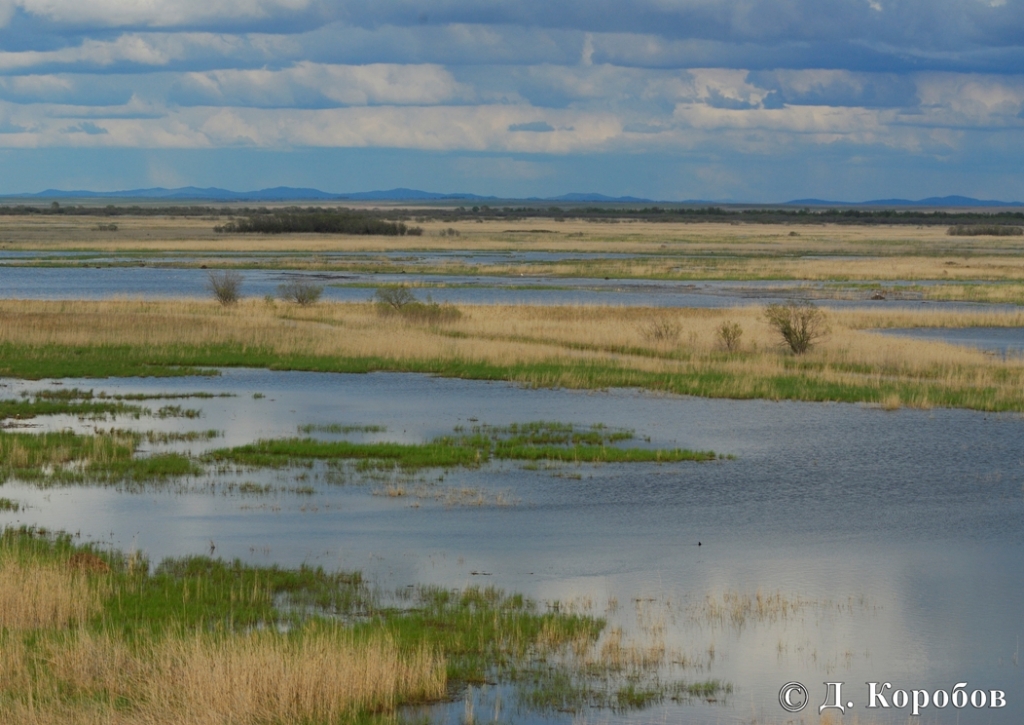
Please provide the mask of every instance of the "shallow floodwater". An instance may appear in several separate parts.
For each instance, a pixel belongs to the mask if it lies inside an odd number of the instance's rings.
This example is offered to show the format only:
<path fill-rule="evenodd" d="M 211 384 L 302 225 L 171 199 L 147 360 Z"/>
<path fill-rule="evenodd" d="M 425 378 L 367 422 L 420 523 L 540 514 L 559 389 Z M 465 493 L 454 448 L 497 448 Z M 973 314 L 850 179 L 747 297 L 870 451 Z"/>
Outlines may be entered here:
<path fill-rule="evenodd" d="M 578 392 L 400 374 L 351 375 L 226 369 L 221 377 L 68 381 L 61 385 L 115 393 L 231 393 L 232 397 L 172 401 L 203 412 L 198 419 L 79 421 L 69 418 L 25 421 L 41 427 L 133 427 L 144 430 L 221 430 L 224 436 L 202 443 L 172 444 L 191 451 L 295 434 L 303 424 L 376 425 L 386 431 L 353 434 L 364 439 L 423 441 L 463 426 L 545 420 L 633 428 L 639 445 L 713 450 L 736 458 L 707 463 L 558 466 L 533 471 L 508 462 L 478 470 L 423 474 L 404 496 L 387 495 L 388 481 L 333 483 L 321 469 L 245 474 L 244 479 L 279 485 L 271 495 L 240 495 L 203 479 L 139 493 L 92 487 L 41 489 L 10 482 L 0 492 L 23 507 L 0 515 L 0 524 L 43 525 L 151 557 L 206 553 L 258 563 L 311 564 L 363 571 L 385 589 L 426 582 L 451 587 L 491 585 L 581 607 L 640 638 L 643 619 L 661 622 L 667 647 L 694 663 L 682 675 L 693 682 L 717 677 L 735 688 L 721 703 L 660 706 L 632 714 L 592 712 L 588 720 L 701 723 L 790 722 L 778 703 L 778 689 L 792 679 L 806 684 L 813 700 L 803 715 L 809 723 L 826 694 L 823 682 L 845 682 L 843 693 L 861 722 L 905 722 L 909 711 L 868 710 L 866 681 L 891 682 L 895 689 L 950 688 L 959 682 L 1008 693 L 1004 710 L 930 710 L 920 722 L 1015 723 L 1024 721 L 1024 672 L 1019 642 L 1024 636 L 1024 417 L 951 410 L 882 410 L 865 406 L 716 400 L 652 395 L 632 391 Z M 754 597 L 778 595 L 790 608 L 736 620 L 713 617 L 711 604 L 729 597 Z M 507 692 L 502 721 L 571 720 L 570 716 L 524 712 Z M 55 383 L 4 380 L 0 394 L 9 397 Z M 466 706 L 461 702 L 431 710 L 434 720 L 458 722 Z M 490 712 L 494 692 L 476 694 L 480 716 Z M 297 483 L 313 492 L 294 494 Z"/>
<path fill-rule="evenodd" d="M 378 285 L 426 285 L 414 291 L 421 300 L 428 295 L 436 302 L 458 304 L 617 305 L 630 306 L 723 308 L 813 299 L 822 306 L 964 310 L 1019 310 L 1018 306 L 919 300 L 913 292 L 880 300 L 871 300 L 872 291 L 857 287 L 845 289 L 830 283 L 770 281 L 678 281 L 629 279 L 435 275 L 310 272 L 269 269 L 242 269 L 241 294 L 246 297 L 276 296 L 279 285 L 299 278 L 324 287 L 323 299 L 338 301 L 367 301 Z M 108 299 L 118 297 L 163 298 L 210 297 L 207 269 L 154 266 L 152 260 L 129 264 L 130 260 L 120 259 L 121 266 L 107 266 L 108 260 L 94 267 L 41 267 L 0 265 L 3 282 L 0 297 L 12 299 Z M 889 287 L 900 287 L 900 282 L 886 282 Z"/>
<path fill-rule="evenodd" d="M 1024 328 L 1016 327 L 972 327 L 968 328 L 896 328 L 876 331 L 885 334 L 928 340 L 935 340 L 958 345 L 973 347 L 1007 356 L 1024 354 Z"/>

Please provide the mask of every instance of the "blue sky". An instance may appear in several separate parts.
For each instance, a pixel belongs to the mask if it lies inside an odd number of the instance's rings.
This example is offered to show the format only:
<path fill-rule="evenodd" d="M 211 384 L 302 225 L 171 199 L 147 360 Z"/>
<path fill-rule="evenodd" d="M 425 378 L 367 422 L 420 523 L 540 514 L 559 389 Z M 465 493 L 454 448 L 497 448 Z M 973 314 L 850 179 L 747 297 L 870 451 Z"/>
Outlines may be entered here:
<path fill-rule="evenodd" d="M 702 199 L 773 202 L 808 196 L 851 200 L 955 194 L 1024 201 L 1024 0 L 373 0 L 0 0 L 0 194 L 51 188 L 109 190 L 155 186 L 220 186 L 240 191 L 287 184 L 341 192 L 401 186 L 508 196 L 555 195 L 577 190 L 662 199 Z"/>

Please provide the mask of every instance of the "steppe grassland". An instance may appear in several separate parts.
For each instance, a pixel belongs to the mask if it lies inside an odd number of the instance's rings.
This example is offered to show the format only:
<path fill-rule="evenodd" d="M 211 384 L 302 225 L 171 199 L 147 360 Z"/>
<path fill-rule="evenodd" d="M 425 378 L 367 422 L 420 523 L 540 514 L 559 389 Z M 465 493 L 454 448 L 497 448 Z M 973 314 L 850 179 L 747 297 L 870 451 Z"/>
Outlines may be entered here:
<path fill-rule="evenodd" d="M 569 306 L 464 306 L 458 319 L 442 325 L 413 324 L 397 316 L 381 316 L 373 304 L 322 303 L 308 308 L 249 299 L 228 308 L 203 300 L 160 302 L 118 300 L 99 302 L 0 301 L 0 344 L 9 346 L 10 356 L 65 355 L 72 366 L 79 350 L 119 345 L 158 364 L 243 364 L 345 371 L 365 369 L 424 371 L 466 377 L 497 377 L 531 384 L 587 388 L 626 385 L 720 397 L 754 397 L 864 401 L 979 408 L 1024 410 L 1024 360 L 997 358 L 977 350 L 940 343 L 883 336 L 868 330 L 878 327 L 1024 326 L 1024 312 L 828 311 L 831 334 L 807 354 L 798 357 L 783 351 L 760 306 L 731 309 L 678 309 Z M 737 322 L 743 331 L 737 352 L 723 352 L 717 330 L 723 322 Z M 239 353 L 230 362 L 219 358 L 216 351 L 227 344 Z M 668 332 L 652 337 L 654 327 Z"/>

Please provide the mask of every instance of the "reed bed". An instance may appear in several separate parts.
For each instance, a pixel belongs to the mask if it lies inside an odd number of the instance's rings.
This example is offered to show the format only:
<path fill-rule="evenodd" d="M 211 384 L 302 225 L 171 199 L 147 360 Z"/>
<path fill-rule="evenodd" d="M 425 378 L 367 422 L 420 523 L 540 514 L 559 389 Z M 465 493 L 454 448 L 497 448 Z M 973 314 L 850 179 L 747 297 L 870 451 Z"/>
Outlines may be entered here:
<path fill-rule="evenodd" d="M 393 712 L 400 702 L 440 700 L 446 693 L 445 659 L 425 648 L 405 653 L 387 636 L 359 642 L 336 627 L 293 636 L 266 631 L 227 636 L 203 633 L 138 642 L 105 633 L 78 632 L 54 637 L 39 648 L 18 647 L 12 656 L 22 661 L 7 664 L 7 673 L 16 667 L 23 672 L 21 686 L 0 711 L 1 723 L 136 723 L 200 725 L 295 722 L 324 723 L 352 721 L 362 713 Z M 44 673 L 35 677 L 26 674 L 34 670 Z"/>
<path fill-rule="evenodd" d="M 89 559 L 66 557 L 56 559 L 20 550 L 6 540 L 0 540 L 0 633 L 47 628 L 63 628 L 81 625 L 101 611 L 104 598 L 109 592 L 109 582 L 103 577 L 98 578 L 87 574 L 88 566 L 82 566 Z"/>
<path fill-rule="evenodd" d="M 831 336 L 802 356 L 785 353 L 761 308 L 713 309 L 676 309 L 581 306 L 462 306 L 458 318 L 442 324 L 426 324 L 378 314 L 375 304 L 322 303 L 307 309 L 247 299 L 228 309 L 204 299 L 162 302 L 115 300 L 98 302 L 3 301 L 0 306 L 0 376 L 49 377 L 84 375 L 181 374 L 205 367 L 242 365 L 347 372 L 378 370 L 429 372 L 459 377 L 512 380 L 530 385 L 587 388 L 629 386 L 714 397 L 857 401 L 926 407 L 945 406 L 995 410 L 1024 410 L 1024 361 L 1014 358 L 1001 359 L 967 347 L 878 335 L 871 328 L 904 327 L 1023 326 L 1024 312 L 953 312 L 865 310 L 828 311 Z M 739 324 L 743 333 L 735 353 L 723 350 L 717 331 L 723 322 Z M 657 339 L 648 334 L 653 322 L 678 333 Z"/>

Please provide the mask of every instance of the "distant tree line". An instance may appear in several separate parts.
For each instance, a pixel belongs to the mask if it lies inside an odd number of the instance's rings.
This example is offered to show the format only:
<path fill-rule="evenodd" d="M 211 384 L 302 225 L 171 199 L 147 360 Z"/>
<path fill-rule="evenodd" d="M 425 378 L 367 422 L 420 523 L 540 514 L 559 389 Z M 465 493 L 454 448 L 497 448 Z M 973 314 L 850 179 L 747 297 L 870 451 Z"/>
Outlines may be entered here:
<path fill-rule="evenodd" d="M 678 206 L 647 206 L 593 203 L 566 207 L 488 206 L 402 210 L 404 219 L 421 223 L 427 221 L 454 222 L 475 219 L 512 222 L 527 219 L 576 220 L 609 222 L 636 221 L 686 223 L 710 222 L 784 224 L 904 225 L 945 226 L 956 223 L 976 223 L 1019 226 L 1024 224 L 1024 211 L 1000 211 L 996 212 L 924 210 L 821 208 L 737 207 L 705 206 L 700 207 Z"/>
<path fill-rule="evenodd" d="M 44 205 L 0 205 L 0 216 L 63 215 L 108 217 L 127 216 L 163 216 L 229 218 L 229 222 L 220 226 L 220 231 L 275 233 L 304 231 L 326 233 L 414 235 L 423 231 L 412 225 L 430 221 L 446 223 L 475 220 L 512 222 L 525 219 L 574 220 L 612 222 L 638 221 L 688 223 L 706 222 L 779 224 L 912 225 L 976 225 L 1021 227 L 1024 223 L 1024 211 L 954 211 L 919 209 L 889 209 L 808 207 L 647 205 L 615 203 L 573 203 L 560 206 L 514 206 L 480 205 L 455 207 L 437 202 L 417 202 L 417 208 L 357 209 L 319 205 L 306 207 L 178 206 L 158 203 L 124 206 L 63 205 L 54 202 Z"/>
<path fill-rule="evenodd" d="M 307 233 L 399 236 L 408 235 L 422 235 L 422 229 L 418 227 L 408 227 L 405 223 L 388 221 L 367 214 L 344 211 L 320 211 L 314 213 L 281 211 L 257 214 L 243 218 L 238 218 L 226 224 L 214 227 L 215 232 L 230 233 L 260 233 L 264 234 Z"/>

